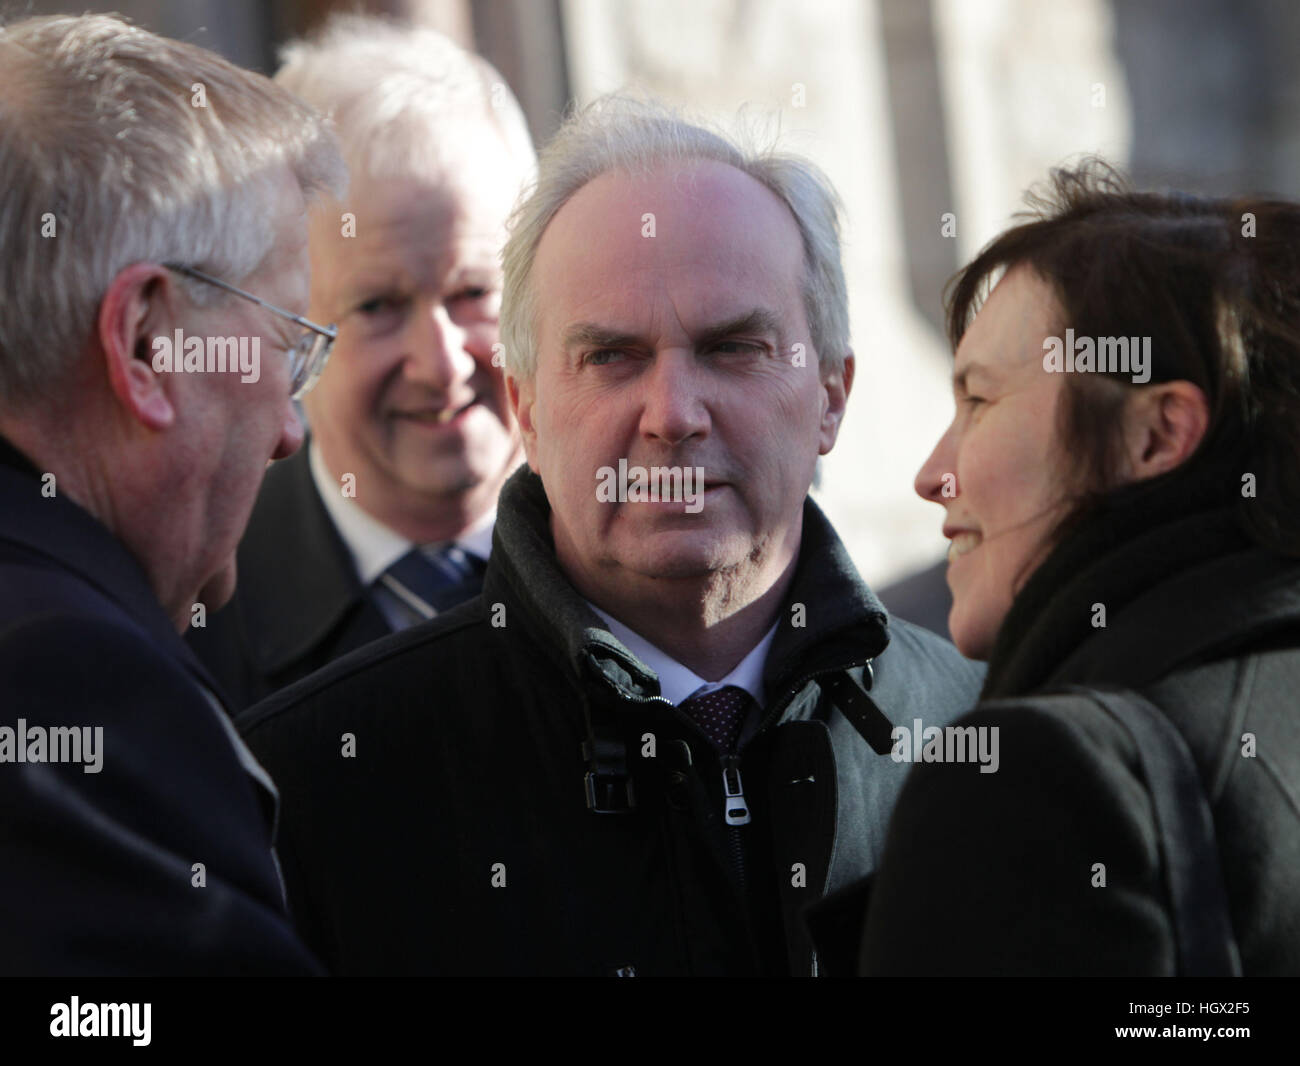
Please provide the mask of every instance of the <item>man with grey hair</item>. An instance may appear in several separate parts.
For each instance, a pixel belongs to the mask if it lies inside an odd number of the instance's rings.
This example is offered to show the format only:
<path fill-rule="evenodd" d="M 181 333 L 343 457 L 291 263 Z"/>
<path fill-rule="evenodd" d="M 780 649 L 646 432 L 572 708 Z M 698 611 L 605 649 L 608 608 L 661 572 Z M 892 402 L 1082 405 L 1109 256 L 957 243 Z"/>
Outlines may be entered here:
<path fill-rule="evenodd" d="M 346 201 L 324 201 L 312 212 L 312 317 L 338 324 L 339 342 L 319 385 L 305 403 L 311 437 L 299 454 L 270 470 L 239 552 L 240 588 L 231 604 L 190 637 L 192 645 L 241 708 L 370 641 L 428 618 L 477 594 L 490 550 L 497 495 L 522 454 L 504 383 L 498 331 L 501 252 L 507 215 L 536 162 L 522 114 L 506 86 L 488 64 L 433 31 L 357 16 L 335 16 L 312 39 L 288 45 L 277 81 L 334 119 L 353 178 Z"/>
<path fill-rule="evenodd" d="M 574 116 L 542 154 L 538 186 L 517 214 L 505 253 L 504 329 L 510 394 L 529 462 L 502 490 L 493 553 L 482 596 L 429 625 L 376 645 L 246 712 L 239 721 L 252 748 L 283 778 L 291 903 L 308 940 L 337 972 L 632 974 L 811 974 L 820 966 L 800 919 L 804 906 L 872 871 L 906 765 L 891 759 L 893 723 L 944 724 L 973 703 L 980 674 L 941 639 L 904 623 L 890 623 L 808 492 L 817 459 L 834 445 L 853 378 L 835 196 L 818 170 L 798 157 L 748 150 L 655 106 L 611 98 Z"/>
<path fill-rule="evenodd" d="M 277 799 L 272 781 L 236 734 L 206 672 L 178 635 L 228 598 L 235 584 L 235 550 L 268 461 L 294 452 L 303 435 L 290 398 L 308 387 L 327 355 L 333 331 L 300 317 L 307 300 L 306 206 L 319 189 L 339 190 L 345 173 L 333 138 L 319 117 L 281 88 L 195 46 L 167 40 L 106 16 L 29 18 L 0 29 L 0 248 L 0 693 L 0 971 L 11 974 L 312 973 L 320 968 L 291 928 L 271 841 Z"/>

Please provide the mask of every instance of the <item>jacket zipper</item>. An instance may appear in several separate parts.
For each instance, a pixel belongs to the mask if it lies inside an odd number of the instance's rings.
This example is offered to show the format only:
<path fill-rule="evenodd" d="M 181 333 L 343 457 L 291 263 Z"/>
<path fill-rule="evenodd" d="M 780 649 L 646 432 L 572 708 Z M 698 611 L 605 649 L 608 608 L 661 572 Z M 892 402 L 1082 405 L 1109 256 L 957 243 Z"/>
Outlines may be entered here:
<path fill-rule="evenodd" d="M 750 824 L 751 817 L 743 791 L 743 784 L 740 772 L 737 752 L 727 756 L 723 762 L 722 775 L 724 806 L 724 823 L 731 827 Z"/>
<path fill-rule="evenodd" d="M 743 748 L 724 757 L 722 770 L 724 823 L 731 830 L 732 850 L 737 873 L 744 883 L 743 859 L 740 850 L 738 826 L 750 824 L 751 818 L 743 790 L 743 783 L 739 767 L 739 756 Z M 778 718 L 797 694 L 811 681 L 826 674 L 841 672 L 869 665 L 875 657 L 870 657 L 843 665 L 824 669 L 805 675 L 787 690 L 787 694 L 764 715 L 755 732 L 760 732 Z M 662 696 L 650 697 L 632 697 L 637 703 L 660 703 L 677 711 L 677 706 Z M 820 889 L 824 895 L 826 886 L 824 882 Z"/>
<path fill-rule="evenodd" d="M 739 765 L 739 757 L 742 747 L 724 758 L 722 771 L 724 807 L 723 812 L 731 855 L 732 866 L 748 910 L 747 881 L 740 826 L 750 824 L 751 819 L 744 795 Z M 764 715 L 755 731 L 759 733 L 775 721 L 799 692 L 810 682 L 823 675 L 869 666 L 873 662 L 874 656 L 844 665 L 824 669 L 805 675 L 787 690 L 787 694 Z M 633 697 L 639 704 L 660 703 L 676 710 L 676 706 L 662 696 L 652 697 Z M 818 956 L 812 951 L 809 971 L 815 977 L 818 971 Z M 828 864 L 825 878 L 821 886 L 819 895 L 824 897 L 830 875 L 830 868 Z M 746 923 L 752 942 L 753 932 L 747 912 Z"/>
<path fill-rule="evenodd" d="M 743 791 L 743 784 L 738 763 L 738 753 L 732 753 L 725 758 L 722 771 L 724 806 L 724 821 L 726 825 L 733 867 L 744 899 L 748 902 L 747 893 L 747 881 L 741 832 L 740 827 L 751 823 L 751 818 Z"/>

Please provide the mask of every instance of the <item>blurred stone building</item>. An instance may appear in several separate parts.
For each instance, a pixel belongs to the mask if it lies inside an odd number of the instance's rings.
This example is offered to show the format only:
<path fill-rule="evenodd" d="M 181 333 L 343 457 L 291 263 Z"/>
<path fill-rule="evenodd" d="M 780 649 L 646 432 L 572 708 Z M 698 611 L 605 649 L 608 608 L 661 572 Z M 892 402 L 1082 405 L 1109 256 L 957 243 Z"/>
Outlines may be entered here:
<path fill-rule="evenodd" d="M 1142 182 L 1208 191 L 1296 191 L 1300 159 L 1300 79 L 1295 61 L 1300 7 L 1287 0 L 451 0 L 377 0 L 359 5 L 318 0 L 125 0 L 108 4 L 48 1 L 29 4 L 33 12 L 119 10 L 151 29 L 210 47 L 245 65 L 271 72 L 278 42 L 308 29 L 335 7 L 364 8 L 430 24 L 489 57 L 519 95 L 537 139 L 545 140 L 569 104 L 621 87 L 648 91 L 725 126 L 738 120 L 779 130 L 785 146 L 815 158 L 838 186 L 846 207 L 845 249 L 858 373 L 843 435 L 823 467 L 818 495 L 869 582 L 879 585 L 941 556 L 939 510 L 913 496 L 912 478 L 950 417 L 949 356 L 941 333 L 943 285 L 958 266 L 1011 219 L 1025 187 L 1043 178 L 1051 165 L 1091 152 L 1131 168 Z"/>

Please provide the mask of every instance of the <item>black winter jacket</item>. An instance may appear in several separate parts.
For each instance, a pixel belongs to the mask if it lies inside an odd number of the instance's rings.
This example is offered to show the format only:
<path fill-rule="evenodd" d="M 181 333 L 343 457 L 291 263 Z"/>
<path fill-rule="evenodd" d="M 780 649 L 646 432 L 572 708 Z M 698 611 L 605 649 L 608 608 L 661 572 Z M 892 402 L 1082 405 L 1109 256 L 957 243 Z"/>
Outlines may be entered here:
<path fill-rule="evenodd" d="M 206 696 L 214 682 L 179 638 L 138 560 L 108 528 L 51 482 L 9 442 L 0 437 L 0 727 L 8 731 L 0 741 L 0 974 L 11 976 L 303 975 L 321 972 L 291 928 L 270 848 L 275 798 L 242 758 L 220 705 Z M 57 736 L 75 739 L 73 760 L 55 759 Z M 81 745 L 94 743 L 96 759 Z"/>
<path fill-rule="evenodd" d="M 1098 517 L 1067 539 L 1028 581 L 998 635 L 980 708 L 959 724 L 1001 729 L 1000 769 L 983 777 L 964 766 L 920 764 L 901 795 L 882 865 L 871 887 L 860 965 L 869 974 L 1170 975 L 1180 970 L 1165 879 L 1163 845 L 1135 745 L 1124 727 L 1085 697 L 1050 694 L 1067 685 L 1136 690 L 1167 716 L 1187 743 L 1212 811 L 1222 880 L 1244 974 L 1300 975 L 1300 565 L 1249 544 L 1230 511 L 1176 497 L 1180 491 L 1153 494 L 1140 506 Z M 1213 876 L 1209 865 L 1194 868 L 1197 879 Z"/>
<path fill-rule="evenodd" d="M 246 712 L 239 721 L 251 747 L 276 780 L 283 800 L 279 849 L 293 910 L 306 939 L 338 973 L 590 974 L 810 974 L 818 966 L 799 918 L 803 905 L 875 867 L 889 813 L 907 767 L 889 756 L 889 722 L 947 722 L 974 700 L 982 672 L 939 638 L 905 623 L 889 623 L 817 506 L 806 501 L 801 555 L 765 669 L 766 706 L 760 723 L 742 738 L 736 767 L 752 821 L 739 827 L 724 823 L 723 766 L 693 722 L 658 695 L 658 679 L 609 632 L 558 570 L 549 530 L 549 507 L 540 480 L 524 468 L 503 489 L 484 595 L 430 622 L 362 649 Z M 829 684 L 852 701 L 883 754 L 873 749 L 827 694 Z"/>

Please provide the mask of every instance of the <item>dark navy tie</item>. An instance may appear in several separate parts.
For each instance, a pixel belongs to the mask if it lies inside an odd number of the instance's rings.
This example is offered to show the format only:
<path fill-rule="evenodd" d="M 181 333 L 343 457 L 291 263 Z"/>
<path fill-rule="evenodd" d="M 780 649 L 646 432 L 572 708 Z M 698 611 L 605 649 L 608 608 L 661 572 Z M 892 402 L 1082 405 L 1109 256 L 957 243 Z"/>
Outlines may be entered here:
<path fill-rule="evenodd" d="M 413 548 L 391 565 L 372 585 L 374 601 L 395 632 L 435 616 L 478 594 L 481 590 L 485 562 L 454 545 L 439 548 Z"/>
<path fill-rule="evenodd" d="M 755 703 L 751 695 L 743 688 L 729 685 L 714 691 L 692 696 L 680 704 L 680 709 L 691 717 L 720 752 L 727 754 L 734 752 L 745 718 Z"/>

